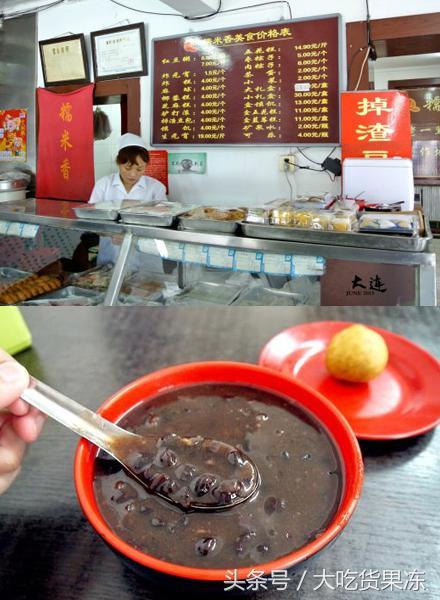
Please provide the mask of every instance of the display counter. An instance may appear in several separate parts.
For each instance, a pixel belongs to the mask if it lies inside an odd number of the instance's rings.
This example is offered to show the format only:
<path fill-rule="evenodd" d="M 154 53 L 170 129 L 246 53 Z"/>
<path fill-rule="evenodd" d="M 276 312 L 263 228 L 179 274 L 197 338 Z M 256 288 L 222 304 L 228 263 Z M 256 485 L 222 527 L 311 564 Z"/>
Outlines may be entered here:
<path fill-rule="evenodd" d="M 202 297 L 201 301 L 220 303 L 240 303 L 243 293 L 255 288 L 274 291 L 274 297 L 269 300 L 261 290 L 253 291 L 258 297 L 255 304 L 270 304 L 287 303 L 287 294 L 291 294 L 291 304 L 403 304 L 429 306 L 436 305 L 435 253 L 429 240 L 416 250 L 399 247 L 391 236 L 388 248 L 377 243 L 372 248 L 356 246 L 356 238 L 351 237 L 350 245 L 345 244 L 343 235 L 323 232 L 322 239 L 313 232 L 302 232 L 302 241 L 291 241 L 246 235 L 241 227 L 234 234 L 181 230 L 176 227 L 157 227 L 75 217 L 74 208 L 85 204 L 51 200 L 28 199 L 24 203 L 6 202 L 0 204 L 0 236 L 18 237 L 32 241 L 38 237 L 41 227 L 57 229 L 59 239 L 68 232 L 89 232 L 102 236 L 119 237 L 120 250 L 105 291 L 99 301 L 109 306 L 120 303 L 120 295 L 127 277 L 132 273 L 134 263 L 139 274 L 148 275 L 150 267 L 143 257 L 150 256 L 165 260 L 168 284 L 172 279 L 180 290 L 189 290 L 196 283 L 221 284 L 223 289 L 212 290 L 211 298 Z M 233 299 L 224 294 L 223 284 L 237 285 L 241 288 L 238 297 Z M 8 264 L 0 264 L 1 268 L 15 266 L 12 261 Z M 170 303 L 163 296 L 157 303 Z"/>

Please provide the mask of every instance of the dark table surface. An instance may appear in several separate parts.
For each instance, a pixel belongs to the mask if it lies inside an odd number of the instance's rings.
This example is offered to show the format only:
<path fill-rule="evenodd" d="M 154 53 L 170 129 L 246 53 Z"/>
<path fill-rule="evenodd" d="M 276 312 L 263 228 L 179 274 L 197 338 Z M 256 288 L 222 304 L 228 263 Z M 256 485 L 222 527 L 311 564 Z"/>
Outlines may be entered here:
<path fill-rule="evenodd" d="M 36 376 L 93 409 L 97 408 L 107 396 L 131 380 L 145 373 L 168 365 L 198 360 L 223 359 L 256 362 L 262 345 L 276 333 L 292 324 L 316 320 L 353 320 L 377 325 L 407 336 L 440 357 L 440 321 L 437 309 L 395 308 L 294 308 L 159 308 L 38 308 L 23 310 L 33 335 L 34 348 L 19 355 L 19 360 Z M 365 480 L 362 496 L 354 516 L 337 541 L 295 575 L 284 592 L 270 586 L 266 597 L 280 600 L 323 598 L 440 598 L 440 431 L 434 431 L 418 438 L 397 442 L 361 444 L 365 462 Z M 143 580 L 126 568 L 102 542 L 83 516 L 76 499 L 72 476 L 72 463 L 77 437 L 55 422 L 49 421 L 40 440 L 29 449 L 20 477 L 0 499 L 0 600 L 109 600 L 149 599 L 153 597 Z M 169 594 L 158 594 L 166 600 Z"/>

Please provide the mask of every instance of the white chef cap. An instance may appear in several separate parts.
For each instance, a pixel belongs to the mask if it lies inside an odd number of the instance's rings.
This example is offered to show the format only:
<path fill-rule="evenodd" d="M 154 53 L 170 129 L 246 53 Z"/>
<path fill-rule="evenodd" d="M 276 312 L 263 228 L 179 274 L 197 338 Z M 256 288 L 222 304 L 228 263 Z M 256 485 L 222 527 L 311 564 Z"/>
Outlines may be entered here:
<path fill-rule="evenodd" d="M 121 136 L 119 143 L 119 150 L 120 150 L 126 147 L 133 146 L 140 147 L 146 149 L 148 148 L 144 140 L 140 136 L 130 133 L 126 133 Z"/>

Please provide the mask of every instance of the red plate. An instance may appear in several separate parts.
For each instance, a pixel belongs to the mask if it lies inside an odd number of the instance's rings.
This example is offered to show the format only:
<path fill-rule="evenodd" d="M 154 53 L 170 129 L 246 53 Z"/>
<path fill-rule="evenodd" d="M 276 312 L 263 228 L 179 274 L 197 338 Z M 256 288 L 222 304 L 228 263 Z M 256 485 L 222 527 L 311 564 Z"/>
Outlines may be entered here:
<path fill-rule="evenodd" d="M 261 352 L 259 364 L 294 376 L 309 385 L 332 401 L 348 420 L 358 438 L 374 440 L 397 439 L 419 435 L 426 432 L 440 423 L 440 364 L 438 360 L 416 344 L 399 335 L 374 327 L 369 327 L 382 335 L 388 346 L 390 358 L 385 371 L 369 383 L 351 383 L 338 380 L 330 375 L 325 366 L 325 351 L 332 336 L 353 323 L 332 321 L 302 324 L 283 331 L 268 342 Z"/>

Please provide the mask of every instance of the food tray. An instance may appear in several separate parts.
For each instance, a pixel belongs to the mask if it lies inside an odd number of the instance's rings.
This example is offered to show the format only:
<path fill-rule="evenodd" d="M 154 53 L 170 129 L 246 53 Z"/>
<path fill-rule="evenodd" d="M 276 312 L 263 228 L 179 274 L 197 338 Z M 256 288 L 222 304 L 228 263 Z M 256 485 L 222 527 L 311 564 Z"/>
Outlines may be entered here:
<path fill-rule="evenodd" d="M 240 221 L 204 219 L 196 219 L 189 217 L 179 216 L 179 230 L 200 231 L 232 234 L 236 232 Z"/>
<path fill-rule="evenodd" d="M 163 205 L 159 207 L 133 207 L 125 209 L 121 209 L 119 214 L 122 222 L 126 223 L 151 226 L 167 227 L 172 225 L 175 218 L 188 210 L 188 207 L 177 206 L 169 207 Z"/>
<path fill-rule="evenodd" d="M 163 282 L 145 279 L 136 275 L 135 275 L 125 280 L 123 286 L 123 293 L 120 294 L 119 299 L 124 304 L 146 304 L 146 303 L 159 301 L 162 296 L 163 290 L 165 286 Z"/>
<path fill-rule="evenodd" d="M 220 284 L 208 282 L 198 282 L 197 284 L 173 298 L 172 302 L 178 304 L 197 304 L 201 303 L 225 305 L 230 305 L 239 295 L 243 289 L 242 287 L 228 284 Z"/>
<path fill-rule="evenodd" d="M 384 228 L 380 229 L 371 227 L 363 227 L 358 230 L 362 234 L 386 235 L 386 237 L 391 236 L 397 236 L 412 237 L 416 236 L 416 230 L 410 230 L 402 228 Z"/>
<path fill-rule="evenodd" d="M 108 264 L 103 266 L 95 267 L 86 271 L 85 271 L 72 274 L 69 278 L 69 284 L 84 289 L 89 289 L 93 291 L 106 291 L 110 283 L 113 273 L 113 265 Z"/>
<path fill-rule="evenodd" d="M 28 300 L 21 303 L 23 305 L 45 305 L 49 306 L 90 305 L 96 305 L 103 301 L 104 295 L 94 291 L 74 286 L 69 286 L 40 296 L 34 299 Z"/>
<path fill-rule="evenodd" d="M 296 306 L 301 295 L 285 291 L 257 286 L 248 289 L 241 293 L 239 297 L 235 300 L 233 304 L 239 306 Z"/>
<path fill-rule="evenodd" d="M 13 268 L 4 267 L 0 267 L 0 288 L 4 283 L 9 284 L 17 281 L 29 276 L 33 273 L 23 271 Z"/>
<path fill-rule="evenodd" d="M 313 230 L 301 229 L 281 226 L 241 223 L 242 230 L 245 235 L 250 237 L 307 243 L 375 249 L 416 252 L 421 252 L 425 250 L 428 242 L 433 238 L 427 222 L 425 236 L 421 237 L 389 236 L 390 235 L 371 234 L 355 232 L 346 232 L 342 233 L 333 231 Z"/>
<path fill-rule="evenodd" d="M 216 208 L 201 206 L 185 213 L 179 217 L 179 229 L 194 231 L 201 231 L 223 233 L 231 234 L 236 232 L 239 224 L 246 217 L 246 210 L 242 209 Z M 232 218 L 225 218 L 228 216 Z"/>
<path fill-rule="evenodd" d="M 19 191 L 26 190 L 28 183 L 26 179 L 0 179 L 0 192 L 4 192 Z"/>
<path fill-rule="evenodd" d="M 121 222 L 129 224 L 142 225 L 147 226 L 168 227 L 172 225 L 175 219 L 175 215 L 156 215 L 137 213 L 131 213 L 120 211 Z"/>
<path fill-rule="evenodd" d="M 93 205 L 91 206 L 77 207 L 73 209 L 77 217 L 81 219 L 102 220 L 109 220 L 114 221 L 118 219 L 119 214 L 119 210 L 115 207 L 111 208 L 110 207 L 104 208 L 97 208 Z"/>
<path fill-rule="evenodd" d="M 158 300 L 163 297 L 160 292 L 149 296 L 139 296 L 130 294 L 126 294 L 120 293 L 117 301 L 117 305 L 124 305 L 122 306 L 131 305 L 156 306 L 163 306 L 163 303 Z"/>

